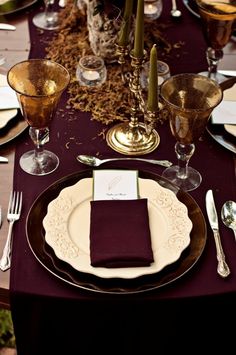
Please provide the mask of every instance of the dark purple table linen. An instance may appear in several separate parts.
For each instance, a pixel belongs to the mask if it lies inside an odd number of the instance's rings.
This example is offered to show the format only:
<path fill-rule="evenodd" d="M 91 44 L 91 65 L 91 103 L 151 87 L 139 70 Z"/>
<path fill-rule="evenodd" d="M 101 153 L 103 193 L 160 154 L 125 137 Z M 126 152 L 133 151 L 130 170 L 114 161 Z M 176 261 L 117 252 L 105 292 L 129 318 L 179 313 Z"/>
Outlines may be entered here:
<path fill-rule="evenodd" d="M 151 238 L 149 224 L 149 220 L 147 203 L 147 199 L 139 199 L 135 200 L 107 200 L 91 201 L 90 228 L 90 250 L 91 266 L 98 267 L 116 268 L 123 267 L 137 267 L 148 266 L 154 261 L 151 243 Z"/>
<path fill-rule="evenodd" d="M 101 157 L 109 156 L 114 157 L 120 156 L 109 147 L 105 141 L 96 134 L 104 128 L 100 123 L 90 120 L 90 114 L 80 112 L 66 108 L 68 96 L 65 92 L 62 97 L 50 130 L 50 141 L 47 145 L 47 149 L 51 150 L 59 156 L 60 164 L 57 170 L 53 173 L 43 177 L 32 176 L 23 172 L 19 165 L 19 157 L 31 147 L 32 143 L 26 130 L 17 140 L 14 173 L 14 188 L 23 191 L 24 201 L 21 220 L 16 223 L 14 230 L 13 254 L 10 284 L 10 290 L 12 294 L 21 293 L 71 298 L 89 298 L 93 299 L 94 295 L 90 293 L 85 294 L 74 288 L 70 288 L 60 280 L 51 276 L 35 258 L 30 249 L 27 242 L 25 230 L 26 217 L 32 204 L 42 191 L 60 178 L 74 172 L 82 170 L 90 170 L 90 168 L 82 165 L 75 159 L 78 154 L 88 154 L 95 155 L 98 151 Z M 199 170 L 203 177 L 203 181 L 199 188 L 190 193 L 197 202 L 206 218 L 205 201 L 205 192 L 211 188 L 215 193 L 216 206 L 219 211 L 225 200 L 236 199 L 235 178 L 233 159 L 233 154 L 218 144 L 206 132 L 196 144 L 196 151 L 189 164 Z M 143 297 L 148 298 L 154 296 L 158 298 L 170 298 L 209 295 L 235 291 L 236 280 L 233 273 L 226 282 L 217 276 L 216 269 L 215 247 L 211 231 L 207 223 L 209 236 L 205 251 L 195 267 L 183 277 L 176 282 L 174 288 L 170 287 L 163 288 Z M 204 57 L 204 42 L 197 48 L 192 44 L 191 31 L 186 32 L 186 27 L 193 25 L 194 29 L 198 28 L 198 37 L 201 32 L 199 21 L 182 6 L 184 16 L 181 23 L 173 24 L 173 28 L 177 26 L 179 39 L 183 38 L 186 43 L 185 53 L 190 58 Z M 159 147 L 152 153 L 145 156 L 148 158 L 159 159 L 168 159 L 176 163 L 174 147 L 175 141 L 170 132 L 168 123 L 156 127 L 161 138 Z M 34 27 L 30 20 L 30 33 L 32 40 L 30 58 L 44 57 L 44 49 L 53 34 L 44 33 Z M 232 231 L 221 224 L 224 251 L 229 257 L 229 263 L 236 271 L 236 257 L 235 242 L 231 235 Z M 153 166 L 147 163 L 135 162 L 115 162 L 107 164 L 107 167 L 123 167 L 147 170 L 161 175 L 163 168 L 159 166 Z M 177 60 L 175 66 L 171 67 L 172 72 L 178 72 L 178 66 L 181 60 Z M 190 71 L 195 62 L 189 60 L 186 71 Z M 168 19 L 168 9 L 166 5 L 163 14 Z M 69 149 L 65 144 L 69 142 Z M 70 138 L 76 136 L 76 140 Z M 43 283 L 44 287 L 38 287 Z M 71 120 L 72 114 L 75 119 Z M 168 31 L 166 36 L 170 36 Z M 77 140 L 80 144 L 76 144 Z"/>
<path fill-rule="evenodd" d="M 19 157 L 33 145 L 27 131 L 16 139 L 16 151 L 14 173 L 14 189 L 22 190 L 24 199 L 22 217 L 14 226 L 14 236 L 10 287 L 11 307 L 19 355 L 33 355 L 51 353 L 46 351 L 46 342 L 50 351 L 59 354 L 79 353 L 90 354 L 92 348 L 105 354 L 111 353 L 111 347 L 106 352 L 106 342 L 108 338 L 113 345 L 114 353 L 125 354 L 151 354 L 156 347 L 160 349 L 162 345 L 167 353 L 171 342 L 182 351 L 180 339 L 188 339 L 196 348 L 198 344 L 201 349 L 203 340 L 216 341 L 208 334 L 209 327 L 219 330 L 219 318 L 233 311 L 228 300 L 236 295 L 236 249 L 232 231 L 220 223 L 223 246 L 231 272 L 230 278 L 224 279 L 220 278 L 216 271 L 217 264 L 214 240 L 207 219 L 205 207 L 205 194 L 208 189 L 213 189 L 218 212 L 226 200 L 236 200 L 235 177 L 235 170 L 233 162 L 233 154 L 214 141 L 206 132 L 196 144 L 196 151 L 189 164 L 201 172 L 203 179 L 202 183 L 198 189 L 190 193 L 201 209 L 206 220 L 208 236 L 205 250 L 195 266 L 184 275 L 170 284 L 150 292 L 127 295 L 105 294 L 97 292 L 91 292 L 69 285 L 46 270 L 33 255 L 27 241 L 25 227 L 27 215 L 32 204 L 42 191 L 60 178 L 74 172 L 90 169 L 76 162 L 77 154 L 89 154 L 94 155 L 99 152 L 100 157 L 118 157 L 118 153 L 114 152 L 98 134 L 104 127 L 97 122 L 92 121 L 89 113 L 83 113 L 67 108 L 68 95 L 64 92 L 50 130 L 50 141 L 46 148 L 53 151 L 61 158 L 59 168 L 53 173 L 43 177 L 34 177 L 23 172 L 19 166 Z M 179 40 L 185 43 L 180 56 L 177 51 L 167 59 L 172 74 L 184 72 L 198 72 L 206 69 L 205 51 L 206 47 L 198 19 L 188 12 L 181 1 L 178 4 L 183 14 L 181 21 L 173 21 L 170 16 L 171 1 L 165 1 L 161 20 L 166 22 L 166 38 L 174 43 Z M 168 123 L 156 127 L 161 139 L 158 149 L 145 157 L 155 159 L 166 159 L 176 162 L 174 147 L 175 141 L 170 132 Z M 44 57 L 44 47 L 53 35 L 36 29 L 32 24 L 30 16 L 31 58 Z M 163 168 L 140 162 L 115 162 L 107 164 L 107 168 L 115 168 L 124 167 L 149 171 L 161 175 Z M 155 319 L 160 327 L 150 327 L 150 316 Z M 222 327 L 221 336 L 229 342 L 228 333 L 223 336 L 227 328 Z M 200 329 L 196 325 L 201 321 Z M 218 307 L 222 302 L 224 307 Z"/>

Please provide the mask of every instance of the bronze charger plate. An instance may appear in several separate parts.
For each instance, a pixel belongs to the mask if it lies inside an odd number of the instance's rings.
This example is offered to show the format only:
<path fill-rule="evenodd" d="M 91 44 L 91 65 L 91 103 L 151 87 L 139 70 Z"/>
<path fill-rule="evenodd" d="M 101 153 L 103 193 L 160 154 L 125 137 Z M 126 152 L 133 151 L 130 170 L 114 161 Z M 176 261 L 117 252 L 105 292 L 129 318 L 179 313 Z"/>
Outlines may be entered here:
<path fill-rule="evenodd" d="M 195 265 L 202 253 L 206 243 L 207 233 L 205 220 L 200 208 L 191 196 L 160 176 L 150 172 L 144 171 L 139 171 L 139 177 L 154 180 L 164 187 L 168 188 L 174 192 L 179 200 L 187 206 L 189 217 L 193 223 L 193 227 L 190 236 L 191 241 L 189 245 L 183 252 L 178 260 L 174 263 L 167 266 L 159 272 L 149 275 L 145 275 L 131 279 L 115 278 L 104 279 L 91 274 L 80 272 L 76 270 L 67 263 L 61 260 L 55 255 L 54 251 L 45 241 L 45 233 L 42 222 L 47 212 L 47 205 L 58 196 L 61 190 L 76 183 L 81 179 L 85 178 L 92 177 L 92 170 L 81 171 L 65 177 L 55 182 L 40 194 L 31 207 L 28 214 L 26 224 L 26 230 L 27 240 L 30 248 L 36 258 L 40 263 L 44 267 L 52 274 L 63 281 L 76 287 L 95 292 L 115 294 L 128 294 L 145 292 L 162 287 L 176 280 L 185 274 Z"/>
<path fill-rule="evenodd" d="M 27 122 L 26 121 L 23 117 L 20 112 L 20 110 L 18 110 L 18 112 L 16 116 L 12 119 L 9 122 L 4 128 L 0 129 L 0 146 L 1 146 L 9 142 L 14 139 L 22 133 L 28 126 Z"/>
<path fill-rule="evenodd" d="M 36 3 L 37 0 L 9 0 L 9 1 L 0 6 L 0 15 L 6 15 L 14 13 L 24 9 L 27 8 L 35 3 Z"/>
<path fill-rule="evenodd" d="M 195 16 L 199 18 L 200 18 L 200 17 L 197 6 L 194 0 L 183 0 L 183 3 L 190 12 Z"/>
<path fill-rule="evenodd" d="M 212 124 L 211 120 L 210 120 L 207 125 L 206 129 L 213 139 L 225 148 L 233 152 L 234 153 L 236 153 L 236 140 L 234 136 L 226 131 L 223 124 Z"/>

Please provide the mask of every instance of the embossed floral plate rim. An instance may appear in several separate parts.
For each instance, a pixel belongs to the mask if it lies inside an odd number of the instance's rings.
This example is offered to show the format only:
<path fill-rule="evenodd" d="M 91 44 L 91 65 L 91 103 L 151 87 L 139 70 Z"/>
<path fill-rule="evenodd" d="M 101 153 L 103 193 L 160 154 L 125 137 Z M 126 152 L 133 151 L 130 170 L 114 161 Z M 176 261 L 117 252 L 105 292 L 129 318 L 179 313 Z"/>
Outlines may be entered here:
<path fill-rule="evenodd" d="M 207 237 L 207 232 L 206 223 L 201 209 L 191 195 L 178 188 L 178 187 L 159 175 L 149 171 L 139 170 L 139 177 L 144 178 L 151 179 L 174 192 L 178 199 L 185 204 L 188 210 L 188 215 L 194 225 L 190 234 L 190 244 L 182 253 L 180 257 L 176 262 L 169 265 L 159 272 L 131 279 L 113 278 L 102 278 L 89 274 L 79 272 L 67 263 L 57 258 L 53 250 L 45 241 L 45 233 L 42 222 L 47 212 L 47 207 L 50 201 L 56 198 L 62 189 L 75 183 L 84 178 L 92 177 L 93 169 L 87 169 L 82 171 L 71 174 L 59 179 L 46 188 L 37 198 L 32 205 L 27 216 L 26 225 L 26 234 L 28 244 L 34 256 L 43 268 L 48 271 L 51 276 L 56 278 L 62 282 L 74 287 L 91 292 L 113 294 L 121 295 L 147 292 L 165 287 L 187 276 L 198 262 L 205 248 Z"/>
<path fill-rule="evenodd" d="M 154 261 L 149 267 L 115 268 L 93 267 L 90 263 L 89 236 L 90 220 L 90 202 L 92 199 L 92 190 L 93 182 L 92 178 L 86 178 L 69 187 L 62 190 L 57 198 L 49 203 L 48 207 L 48 211 L 43 221 L 43 225 L 46 232 L 45 237 L 46 242 L 52 247 L 57 257 L 62 260 L 68 263 L 78 271 L 92 274 L 99 277 L 108 278 L 120 277 L 123 278 L 132 278 L 154 273 L 158 272 L 166 266 L 176 261 L 180 256 L 182 252 L 190 243 L 190 232 L 192 228 L 192 223 L 188 216 L 187 207 L 177 199 L 176 195 L 168 189 L 163 187 L 153 180 L 138 178 L 140 198 L 148 198 L 148 209 Z"/>

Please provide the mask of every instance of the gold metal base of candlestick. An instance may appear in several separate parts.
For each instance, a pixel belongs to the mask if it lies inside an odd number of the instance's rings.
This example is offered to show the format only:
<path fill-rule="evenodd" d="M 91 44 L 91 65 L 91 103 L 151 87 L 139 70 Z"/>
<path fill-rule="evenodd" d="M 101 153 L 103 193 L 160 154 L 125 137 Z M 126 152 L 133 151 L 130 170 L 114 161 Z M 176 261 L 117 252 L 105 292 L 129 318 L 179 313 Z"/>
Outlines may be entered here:
<path fill-rule="evenodd" d="M 160 142 L 160 138 L 158 133 L 153 129 L 148 135 L 146 132 L 145 125 L 142 123 L 138 123 L 138 125 L 132 128 L 128 122 L 126 123 L 121 123 L 113 127 L 107 132 L 106 139 L 108 145 L 114 150 L 120 153 L 127 155 L 142 155 L 147 154 L 151 152 L 156 149 Z"/>

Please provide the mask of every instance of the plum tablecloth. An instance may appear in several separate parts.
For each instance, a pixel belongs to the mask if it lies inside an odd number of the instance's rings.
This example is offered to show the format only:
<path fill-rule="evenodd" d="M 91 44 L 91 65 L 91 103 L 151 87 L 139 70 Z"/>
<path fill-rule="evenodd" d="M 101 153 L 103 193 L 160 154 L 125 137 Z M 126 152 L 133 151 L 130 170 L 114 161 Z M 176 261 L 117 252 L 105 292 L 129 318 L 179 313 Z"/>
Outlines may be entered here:
<path fill-rule="evenodd" d="M 174 344 L 175 348 L 184 351 L 185 341 L 191 341 L 194 349 L 201 348 L 204 341 L 213 341 L 208 332 L 209 327 L 221 332 L 222 337 L 228 335 L 228 328 L 219 325 L 235 310 L 231 303 L 236 294 L 236 248 L 232 232 L 220 223 L 223 247 L 232 272 L 228 279 L 221 279 L 216 272 L 216 258 L 214 240 L 207 220 L 208 239 L 203 254 L 197 263 L 190 271 L 174 282 L 153 291 L 129 295 L 112 295 L 86 291 L 67 284 L 49 273 L 35 258 L 28 245 L 25 231 L 26 217 L 33 202 L 41 192 L 58 179 L 71 173 L 90 169 L 79 164 L 76 159 L 76 154 L 95 154 L 99 151 L 101 156 L 118 156 L 97 133 L 103 128 L 100 123 L 90 120 L 90 114 L 65 109 L 68 97 L 65 92 L 59 106 L 65 112 L 62 120 L 59 109 L 53 122 L 48 147 L 60 156 L 60 167 L 53 173 L 44 177 L 36 177 L 25 174 L 19 167 L 19 158 L 32 144 L 26 130 L 17 141 L 14 174 L 14 189 L 23 191 L 24 201 L 22 217 L 15 225 L 12 265 L 10 277 L 10 287 L 11 307 L 16 338 L 18 355 L 57 354 L 91 354 L 95 352 L 105 354 L 148 354 L 162 349 L 167 353 Z M 190 194 L 198 203 L 206 219 L 205 194 L 208 189 L 213 189 L 218 212 L 226 199 L 236 200 L 235 173 L 233 154 L 218 144 L 206 132 L 196 144 L 196 151 L 190 163 L 202 173 L 203 179 L 201 186 Z M 166 26 L 166 37 L 174 43 L 181 39 L 185 44 L 180 57 L 171 56 L 168 60 L 172 74 L 183 72 L 198 72 L 206 68 L 205 51 L 206 46 L 202 34 L 199 19 L 194 16 L 179 1 L 179 6 L 183 13 L 182 19 L 173 22 L 169 15 L 171 1 L 164 1 L 164 7 L 161 19 L 172 26 Z M 175 143 L 167 123 L 157 128 L 162 140 L 157 150 L 146 157 L 150 158 L 176 160 L 174 148 Z M 45 40 L 50 39 L 51 34 L 43 33 L 32 26 L 31 15 L 29 20 L 30 25 L 31 47 L 30 58 L 44 57 Z M 161 174 L 164 168 L 140 162 L 120 163 L 109 163 L 108 167 L 124 167 L 140 169 Z M 83 144 L 77 145 L 69 138 L 73 136 Z M 71 112 L 77 120 L 69 120 Z M 69 150 L 65 145 L 70 140 Z M 202 321 L 201 326 L 196 325 L 198 321 Z"/>

